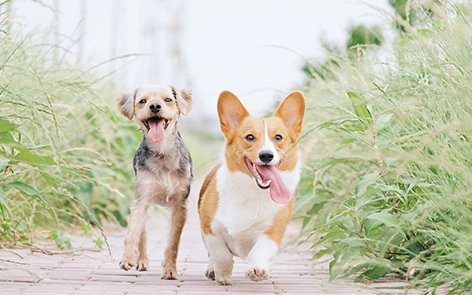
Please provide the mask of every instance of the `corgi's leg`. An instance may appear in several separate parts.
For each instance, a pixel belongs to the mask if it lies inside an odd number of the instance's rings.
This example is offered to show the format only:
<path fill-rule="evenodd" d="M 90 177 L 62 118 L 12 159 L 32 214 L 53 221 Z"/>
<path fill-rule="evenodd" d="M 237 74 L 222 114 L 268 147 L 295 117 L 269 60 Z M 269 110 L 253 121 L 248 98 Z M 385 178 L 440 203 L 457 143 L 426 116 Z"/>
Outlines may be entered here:
<path fill-rule="evenodd" d="M 205 274 L 209 279 L 213 279 L 223 285 L 232 285 L 232 273 L 234 261 L 233 260 L 233 255 L 228 248 L 224 240 L 221 236 L 209 234 L 204 236 L 204 241 L 209 253 L 209 262 L 208 267 Z"/>
<path fill-rule="evenodd" d="M 270 239 L 263 233 L 258 239 L 248 255 L 249 263 L 249 267 L 246 273 L 246 277 L 247 277 L 253 281 L 259 281 L 263 280 L 268 279 L 269 275 L 269 265 L 270 261 L 276 254 L 278 250 L 278 246 L 276 242 Z"/>
<path fill-rule="evenodd" d="M 208 250 L 208 254 L 209 262 L 207 268 L 205 272 L 205 275 L 208 279 L 215 280 L 214 264 L 211 256 L 209 251 Z"/>

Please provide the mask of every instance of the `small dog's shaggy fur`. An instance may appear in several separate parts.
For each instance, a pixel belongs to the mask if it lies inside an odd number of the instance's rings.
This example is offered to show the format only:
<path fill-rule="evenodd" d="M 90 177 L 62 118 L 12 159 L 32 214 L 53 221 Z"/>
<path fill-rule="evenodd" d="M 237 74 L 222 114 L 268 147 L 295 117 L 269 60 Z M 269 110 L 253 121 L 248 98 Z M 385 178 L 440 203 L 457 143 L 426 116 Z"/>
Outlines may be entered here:
<path fill-rule="evenodd" d="M 133 93 L 124 95 L 118 99 L 118 111 L 130 120 L 134 118 L 137 124 L 144 134 L 143 139 L 134 157 L 133 164 L 136 177 L 135 197 L 129 220 L 128 233 L 124 241 L 125 247 L 124 253 L 119 266 L 126 271 L 134 267 L 140 271 L 147 271 L 149 262 L 146 248 L 147 240 L 145 228 L 148 208 L 153 202 L 168 208 L 172 211 L 170 237 L 162 265 L 163 266 L 162 279 L 177 279 L 176 262 L 181 235 L 187 216 L 187 201 L 193 176 L 191 156 L 178 131 L 177 126 L 180 114 L 187 115 L 191 109 L 192 105 L 191 92 L 184 90 L 180 90 L 168 85 L 139 87 Z"/>

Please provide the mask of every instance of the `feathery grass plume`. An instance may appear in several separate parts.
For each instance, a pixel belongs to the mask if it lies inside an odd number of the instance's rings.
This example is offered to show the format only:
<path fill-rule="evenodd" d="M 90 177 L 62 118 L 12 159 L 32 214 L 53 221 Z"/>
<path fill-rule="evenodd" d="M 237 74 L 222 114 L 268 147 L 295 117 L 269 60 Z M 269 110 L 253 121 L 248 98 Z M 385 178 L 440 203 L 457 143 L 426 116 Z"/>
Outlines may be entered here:
<path fill-rule="evenodd" d="M 357 281 L 373 280 L 394 272 L 410 283 L 406 289 L 420 287 L 433 291 L 443 286 L 449 294 L 465 294 L 472 289 L 472 162 L 471 158 L 472 120 L 472 100 L 470 92 L 472 85 L 472 8 L 468 2 L 442 2 L 441 7 L 435 6 L 435 17 L 426 14 L 421 28 L 398 30 L 388 62 L 378 64 L 374 55 L 367 56 L 361 51 L 356 60 L 345 54 L 330 53 L 329 64 L 316 68 L 321 74 L 308 75 L 306 87 L 307 100 L 306 133 L 301 142 L 308 160 L 300 183 L 296 209 L 303 222 L 304 232 L 317 251 L 314 260 L 329 254 L 331 278 L 355 276 Z"/>
<path fill-rule="evenodd" d="M 132 169 L 127 169 L 137 146 L 141 137 L 133 126 L 117 119 L 109 107 L 114 109 L 116 91 L 112 83 L 89 72 L 79 70 L 65 60 L 59 60 L 54 57 L 53 51 L 67 55 L 67 50 L 56 44 L 43 43 L 47 39 L 40 33 L 22 34 L 16 26 L 8 26 L 1 19 L 0 26 L 9 29 L 0 32 L 0 95 L 0 241 L 3 246 L 30 245 L 36 242 L 36 238 L 50 237 L 60 247 L 71 247 L 70 240 L 60 232 L 72 226 L 88 233 L 93 225 L 99 226 L 102 220 L 112 220 L 124 226 L 134 186 Z M 100 236 L 94 235 L 95 243 L 101 247 L 104 242 Z"/>

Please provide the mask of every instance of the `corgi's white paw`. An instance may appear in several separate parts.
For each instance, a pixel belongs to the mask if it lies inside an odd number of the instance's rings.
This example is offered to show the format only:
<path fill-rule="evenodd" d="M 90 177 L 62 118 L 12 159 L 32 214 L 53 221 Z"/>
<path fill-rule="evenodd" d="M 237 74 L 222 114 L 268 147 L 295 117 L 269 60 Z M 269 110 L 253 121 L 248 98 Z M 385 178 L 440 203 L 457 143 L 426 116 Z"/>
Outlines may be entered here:
<path fill-rule="evenodd" d="M 255 266 L 249 268 L 246 273 L 246 277 L 256 282 L 268 279 L 269 277 L 269 271 L 266 269 Z"/>
<path fill-rule="evenodd" d="M 215 274 L 214 270 L 209 268 L 209 269 L 206 270 L 205 275 L 208 279 L 213 280 L 215 280 Z"/>
<path fill-rule="evenodd" d="M 222 285 L 232 285 L 233 283 L 233 281 L 230 274 L 221 274 L 215 273 L 215 280 Z"/>

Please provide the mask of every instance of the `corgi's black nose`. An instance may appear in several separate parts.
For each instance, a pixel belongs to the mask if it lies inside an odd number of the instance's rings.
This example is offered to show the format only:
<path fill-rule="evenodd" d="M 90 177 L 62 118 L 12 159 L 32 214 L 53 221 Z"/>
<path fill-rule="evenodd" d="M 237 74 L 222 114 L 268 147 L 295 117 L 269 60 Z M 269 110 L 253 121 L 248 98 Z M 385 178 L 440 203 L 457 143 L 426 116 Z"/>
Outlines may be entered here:
<path fill-rule="evenodd" d="M 149 107 L 152 113 L 153 112 L 155 114 L 156 114 L 160 111 L 161 107 L 161 105 L 157 104 L 151 104 Z"/>
<path fill-rule="evenodd" d="M 274 158 L 274 154 L 270 151 L 264 150 L 266 151 L 261 151 L 259 155 L 259 159 L 263 162 L 265 163 L 269 163 Z"/>

